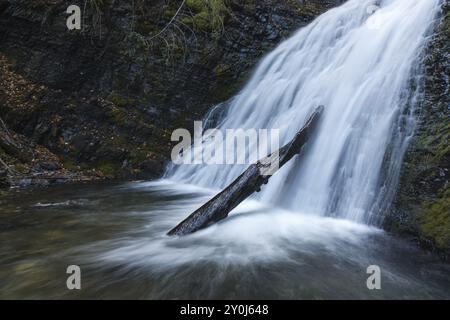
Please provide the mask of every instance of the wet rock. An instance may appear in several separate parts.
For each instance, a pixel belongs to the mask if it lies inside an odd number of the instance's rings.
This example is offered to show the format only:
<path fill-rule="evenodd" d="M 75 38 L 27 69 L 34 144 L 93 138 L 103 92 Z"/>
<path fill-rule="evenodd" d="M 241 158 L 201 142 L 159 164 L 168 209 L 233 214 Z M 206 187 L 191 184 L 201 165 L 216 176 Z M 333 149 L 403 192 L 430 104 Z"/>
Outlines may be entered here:
<path fill-rule="evenodd" d="M 450 89 L 450 62 L 448 58 L 450 54 L 450 1 L 445 1 L 443 6 L 442 19 L 430 43 L 425 62 L 424 92 L 420 104 L 420 109 L 417 116 L 419 120 L 418 127 L 405 157 L 398 193 L 394 203 L 393 213 L 387 217 L 385 228 L 391 231 L 411 237 L 426 247 L 439 252 L 445 258 L 450 257 L 450 150 L 449 146 L 450 132 L 450 97 L 448 93 Z"/>
<path fill-rule="evenodd" d="M 61 165 L 59 163 L 50 161 L 42 161 L 44 162 L 40 162 L 36 167 L 40 170 L 55 171 L 61 169 Z"/>

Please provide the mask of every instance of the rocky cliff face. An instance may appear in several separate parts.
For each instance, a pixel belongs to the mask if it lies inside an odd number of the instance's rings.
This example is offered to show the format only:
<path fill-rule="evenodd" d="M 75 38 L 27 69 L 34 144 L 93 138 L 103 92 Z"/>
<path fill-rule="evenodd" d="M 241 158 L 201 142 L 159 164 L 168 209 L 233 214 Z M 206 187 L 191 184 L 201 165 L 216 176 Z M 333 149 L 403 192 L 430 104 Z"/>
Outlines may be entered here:
<path fill-rule="evenodd" d="M 442 12 L 442 19 L 435 33 L 430 42 L 425 63 L 425 75 L 423 89 L 423 96 L 418 107 L 418 127 L 405 158 L 398 194 L 394 204 L 394 211 L 387 219 L 386 228 L 395 232 L 413 237 L 418 242 L 441 253 L 446 257 L 450 257 L 450 191 L 449 187 L 450 171 L 450 148 L 449 144 L 450 132 L 450 24 L 450 6 L 449 1 L 445 1 Z"/>
<path fill-rule="evenodd" d="M 59 166 L 75 171 L 93 170 L 87 176 L 123 178 L 152 178 L 162 173 L 171 148 L 170 137 L 172 130 L 179 127 L 190 128 L 193 119 L 201 119 L 212 105 L 225 100 L 235 94 L 260 57 L 296 29 L 309 22 L 321 13 L 343 1 L 335 0 L 287 1 L 265 0 L 242 1 L 234 0 L 188 0 L 180 7 L 183 1 L 118 1 L 0 0 L 0 64 L 3 71 L 0 75 L 0 115 L 10 130 L 55 155 Z M 66 26 L 66 9 L 71 4 L 78 4 L 82 9 L 82 30 L 69 31 Z M 3 155 L 13 165 L 23 165 L 20 159 Z M 32 166 L 25 166 L 24 171 L 28 172 Z"/>

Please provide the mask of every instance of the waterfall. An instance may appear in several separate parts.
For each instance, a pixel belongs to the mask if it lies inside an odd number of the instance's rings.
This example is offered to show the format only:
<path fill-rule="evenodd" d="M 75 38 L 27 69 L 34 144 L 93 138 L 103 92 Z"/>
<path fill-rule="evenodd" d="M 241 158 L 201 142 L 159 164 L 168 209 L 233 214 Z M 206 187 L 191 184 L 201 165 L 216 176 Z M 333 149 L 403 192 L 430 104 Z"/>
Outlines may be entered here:
<path fill-rule="evenodd" d="M 440 0 L 350 0 L 340 6 L 327 12 L 285 41 L 263 59 L 246 85 L 239 94 L 228 102 L 213 109 L 208 118 L 220 130 L 235 128 L 275 128 L 280 130 L 281 143 L 287 143 L 301 127 L 307 118 L 318 105 L 325 105 L 325 111 L 320 124 L 302 156 L 289 163 L 271 178 L 270 182 L 257 197 L 274 205 L 308 214 L 337 217 L 370 224 L 380 224 L 382 212 L 392 196 L 407 143 L 414 129 L 414 108 L 418 93 L 413 88 L 419 76 L 418 67 L 429 34 L 440 8 Z M 239 175 L 245 167 L 241 165 L 183 165 L 167 169 L 166 177 L 180 182 L 218 189 L 224 187 Z"/>

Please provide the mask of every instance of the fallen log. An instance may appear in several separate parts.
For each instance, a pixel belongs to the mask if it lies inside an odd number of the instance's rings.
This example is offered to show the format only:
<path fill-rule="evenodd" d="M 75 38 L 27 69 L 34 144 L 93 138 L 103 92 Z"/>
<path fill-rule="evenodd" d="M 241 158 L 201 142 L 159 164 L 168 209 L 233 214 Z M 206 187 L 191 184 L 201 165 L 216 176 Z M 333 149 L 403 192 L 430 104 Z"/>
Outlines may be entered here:
<path fill-rule="evenodd" d="M 267 184 L 270 177 L 273 174 L 296 155 L 300 153 L 318 122 L 319 118 L 323 111 L 323 106 L 319 106 L 310 117 L 304 126 L 289 143 L 267 157 L 258 161 L 257 163 L 250 165 L 248 169 L 221 192 L 193 213 L 174 228 L 168 232 L 168 236 L 181 236 L 193 233 L 226 218 L 231 211 L 252 194 L 260 191 L 263 184 Z M 273 168 L 274 161 L 278 161 L 278 166 Z"/>

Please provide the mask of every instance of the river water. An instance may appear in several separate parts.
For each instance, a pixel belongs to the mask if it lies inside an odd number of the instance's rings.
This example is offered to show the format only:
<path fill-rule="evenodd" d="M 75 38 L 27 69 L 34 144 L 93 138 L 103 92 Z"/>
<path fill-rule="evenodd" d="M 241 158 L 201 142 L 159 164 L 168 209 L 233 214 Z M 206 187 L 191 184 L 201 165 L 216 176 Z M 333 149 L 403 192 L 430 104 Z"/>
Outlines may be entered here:
<path fill-rule="evenodd" d="M 450 266 L 439 261 L 437 257 L 417 249 L 414 245 L 391 236 L 379 229 L 350 221 L 322 217 L 265 206 L 252 200 L 246 201 L 233 212 L 230 218 L 217 225 L 185 238 L 168 238 L 165 233 L 193 210 L 212 196 L 214 191 L 163 181 L 117 185 L 75 185 L 57 186 L 42 190 L 29 190 L 11 194 L 0 200 L 0 299 L 22 298 L 107 299 L 203 299 L 207 298 L 224 299 L 332 299 L 407 299 L 450 298 Z M 78 265 L 81 269 L 81 290 L 68 290 L 66 286 L 66 270 L 69 265 Z M 369 265 L 378 265 L 381 270 L 381 290 L 368 290 L 366 282 L 369 276 L 366 272 Z"/>

